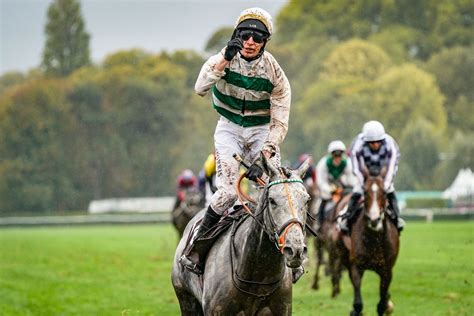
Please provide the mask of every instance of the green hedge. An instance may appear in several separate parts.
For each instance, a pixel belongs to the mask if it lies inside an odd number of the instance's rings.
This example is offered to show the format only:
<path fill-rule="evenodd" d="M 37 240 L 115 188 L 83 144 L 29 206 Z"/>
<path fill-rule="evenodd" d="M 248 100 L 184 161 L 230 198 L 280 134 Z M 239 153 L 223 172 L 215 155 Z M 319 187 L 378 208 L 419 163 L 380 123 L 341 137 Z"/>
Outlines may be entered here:
<path fill-rule="evenodd" d="M 406 207 L 409 208 L 443 208 L 450 207 L 450 200 L 441 198 L 408 198 L 406 201 Z"/>

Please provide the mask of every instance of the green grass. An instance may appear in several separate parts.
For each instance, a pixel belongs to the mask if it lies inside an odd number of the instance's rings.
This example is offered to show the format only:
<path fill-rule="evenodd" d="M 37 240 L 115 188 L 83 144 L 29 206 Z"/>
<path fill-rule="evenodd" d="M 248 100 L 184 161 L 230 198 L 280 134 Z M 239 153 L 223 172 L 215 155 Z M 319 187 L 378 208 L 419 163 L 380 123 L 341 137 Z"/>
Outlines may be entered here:
<path fill-rule="evenodd" d="M 101 226 L 57 228 L 0 229 L 0 315 L 179 315 L 179 306 L 170 282 L 171 263 L 177 241 L 177 236 L 170 225 L 150 226 Z M 401 251 L 394 271 L 395 275 L 391 288 L 392 298 L 395 304 L 395 315 L 474 315 L 473 297 L 474 250 L 473 246 L 474 222 L 451 222 L 427 224 L 413 222 L 408 225 L 401 238 Z M 293 307 L 294 315 L 348 315 L 352 304 L 352 289 L 346 272 L 343 277 L 341 296 L 331 300 L 329 278 L 323 277 L 320 291 L 311 291 L 310 286 L 314 272 L 314 262 L 310 261 L 307 273 L 294 288 Z M 378 297 L 378 279 L 374 273 L 367 271 L 363 281 L 364 316 L 376 315 L 375 310 Z"/>

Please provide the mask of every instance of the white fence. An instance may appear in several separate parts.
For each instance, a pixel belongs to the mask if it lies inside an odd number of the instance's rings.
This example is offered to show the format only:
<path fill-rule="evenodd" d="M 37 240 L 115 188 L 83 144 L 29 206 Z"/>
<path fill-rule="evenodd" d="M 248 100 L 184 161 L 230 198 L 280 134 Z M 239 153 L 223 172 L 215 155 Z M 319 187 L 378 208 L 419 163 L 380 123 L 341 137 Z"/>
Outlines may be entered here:
<path fill-rule="evenodd" d="M 162 212 L 170 212 L 175 201 L 175 197 L 144 197 L 140 198 L 121 198 L 98 200 L 91 201 L 88 208 L 88 212 L 92 214 L 98 214 L 114 212 L 114 213 L 127 212 L 147 213 Z"/>

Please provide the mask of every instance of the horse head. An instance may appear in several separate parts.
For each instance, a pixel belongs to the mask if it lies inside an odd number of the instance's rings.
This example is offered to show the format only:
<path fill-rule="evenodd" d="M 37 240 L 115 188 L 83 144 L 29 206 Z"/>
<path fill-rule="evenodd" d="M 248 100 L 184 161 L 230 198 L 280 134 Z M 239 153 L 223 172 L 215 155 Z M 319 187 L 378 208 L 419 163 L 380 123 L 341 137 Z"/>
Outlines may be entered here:
<path fill-rule="evenodd" d="M 384 178 L 387 168 L 383 167 L 378 176 L 366 170 L 365 175 L 364 193 L 365 215 L 368 219 L 368 227 L 375 231 L 382 231 L 383 227 L 383 220 L 385 216 L 386 199 L 384 189 Z"/>
<path fill-rule="evenodd" d="M 298 169 L 292 170 L 275 167 L 270 160 L 267 159 L 262 155 L 264 169 L 269 178 L 269 182 L 266 187 L 260 205 L 264 205 L 263 209 L 264 227 L 270 237 L 275 243 L 279 251 L 284 255 L 287 266 L 292 268 L 299 267 L 307 255 L 307 248 L 305 242 L 305 226 L 310 197 L 301 179 L 309 165 L 309 160 L 305 161 Z"/>

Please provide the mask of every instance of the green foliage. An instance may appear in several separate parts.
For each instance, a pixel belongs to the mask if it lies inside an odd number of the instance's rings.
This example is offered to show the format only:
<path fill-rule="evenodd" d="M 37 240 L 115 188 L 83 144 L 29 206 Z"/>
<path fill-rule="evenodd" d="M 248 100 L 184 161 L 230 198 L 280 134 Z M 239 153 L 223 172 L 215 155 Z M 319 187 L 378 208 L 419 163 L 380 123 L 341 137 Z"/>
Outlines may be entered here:
<path fill-rule="evenodd" d="M 205 47 L 205 51 L 211 54 L 215 54 L 221 50 L 222 48 L 226 47 L 227 43 L 230 39 L 233 33 L 234 29 L 233 27 L 221 27 L 221 28 L 214 32 L 208 40 Z"/>
<path fill-rule="evenodd" d="M 1 94 L 6 90 L 11 87 L 22 83 L 26 81 L 27 80 L 26 76 L 22 73 L 18 72 L 7 72 L 0 76 L 0 94 Z"/>
<path fill-rule="evenodd" d="M 407 55 L 424 60 L 445 46 L 451 47 L 457 45 L 468 46 L 474 41 L 472 29 L 474 12 L 474 6 L 470 0 L 443 0 L 434 2 L 427 0 L 412 1 L 408 0 L 398 1 L 372 0 L 357 1 L 343 0 L 329 1 L 321 0 L 307 1 L 290 1 L 276 18 L 277 26 L 276 40 L 281 44 L 292 42 L 304 41 L 316 37 L 325 37 L 337 41 L 343 41 L 353 37 L 365 39 L 384 32 L 389 37 L 394 27 L 404 27 L 417 38 L 411 38 L 408 45 L 404 44 Z"/>
<path fill-rule="evenodd" d="M 397 188 L 403 190 L 417 190 L 426 187 L 432 186 L 437 177 L 435 170 L 439 162 L 439 149 L 441 144 L 440 137 L 442 134 L 437 128 L 420 117 L 419 119 L 408 124 L 403 131 L 400 140 L 400 150 L 402 154 L 401 159 L 401 169 L 403 170 L 405 177 L 401 177 L 397 183 Z"/>
<path fill-rule="evenodd" d="M 445 105 L 448 117 L 448 122 L 453 129 L 470 130 L 474 130 L 474 114 L 472 111 L 474 104 L 474 92 L 472 88 L 474 84 L 472 73 L 474 73 L 474 46 L 466 47 L 458 47 L 460 46 L 443 50 L 432 56 L 426 65 L 427 70 L 435 75 L 438 84 L 442 92 L 447 98 Z"/>
<path fill-rule="evenodd" d="M 446 187 L 452 183 L 457 175 L 459 170 L 462 168 L 469 168 L 474 171 L 474 133 L 465 131 L 466 132 L 457 131 L 450 140 L 449 145 L 445 147 L 445 151 L 440 154 L 442 161 L 438 167 L 436 173 L 439 176 L 440 180 Z"/>
<path fill-rule="evenodd" d="M 383 28 L 380 32 L 375 33 L 368 37 L 368 40 L 376 44 L 384 49 L 395 63 L 398 64 L 416 59 L 418 50 L 417 46 L 424 40 L 424 36 L 422 32 L 407 26 L 395 24 Z"/>
<path fill-rule="evenodd" d="M 49 6 L 48 13 L 48 21 L 45 28 L 46 42 L 43 53 L 42 65 L 46 73 L 61 76 L 65 76 L 74 71 L 74 70 L 90 63 L 89 50 L 89 35 L 86 31 L 80 10 L 80 3 L 76 0 L 56 0 Z"/>
<path fill-rule="evenodd" d="M 406 203 L 406 208 L 426 208 L 430 209 L 435 208 L 445 208 L 449 207 L 450 201 L 446 199 L 438 198 L 407 198 Z"/>
<path fill-rule="evenodd" d="M 378 77 L 390 67 L 392 63 L 389 57 L 380 47 L 358 39 L 354 39 L 341 44 L 335 48 L 327 58 L 324 63 L 321 75 L 321 79 L 324 79 L 352 77 L 364 80 L 372 80 Z"/>
<path fill-rule="evenodd" d="M 416 121 L 422 118 L 426 120 L 435 127 L 439 131 L 444 131 L 446 127 L 446 114 L 443 106 L 444 98 L 435 82 L 434 77 L 412 64 L 406 64 L 401 66 L 392 68 L 386 72 L 375 81 L 370 92 L 372 100 L 372 117 L 377 118 L 384 123 L 386 130 L 397 138 L 401 136 L 406 125 L 412 121 Z"/>
<path fill-rule="evenodd" d="M 70 145 L 69 140 L 72 135 L 72 122 L 68 114 L 69 108 L 63 97 L 63 86 L 58 82 L 52 81 L 30 83 L 15 90 L 12 94 L 0 99 L 0 155 L 2 159 L 0 163 L 0 210 L 45 211 L 54 208 L 62 209 L 72 207 L 76 201 L 70 198 L 74 193 L 74 179 L 67 175 L 70 162 L 67 158 L 67 149 Z"/>

